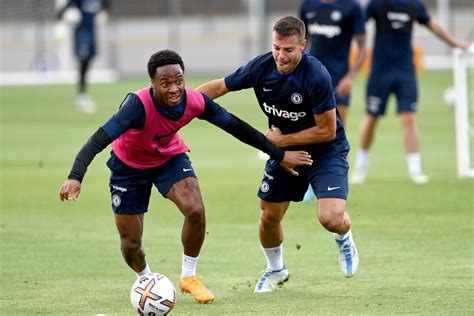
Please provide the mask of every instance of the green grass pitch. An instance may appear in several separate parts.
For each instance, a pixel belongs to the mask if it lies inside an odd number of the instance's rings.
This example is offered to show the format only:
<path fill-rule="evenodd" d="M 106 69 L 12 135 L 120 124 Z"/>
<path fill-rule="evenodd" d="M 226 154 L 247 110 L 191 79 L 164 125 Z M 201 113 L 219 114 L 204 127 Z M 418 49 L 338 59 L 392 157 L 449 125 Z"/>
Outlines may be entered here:
<path fill-rule="evenodd" d="M 253 288 L 265 265 L 257 234 L 259 211 L 256 193 L 262 174 L 263 161 L 257 159 L 257 152 L 206 122 L 196 120 L 180 132 L 192 150 L 190 156 L 199 178 L 207 213 L 207 233 L 198 269 L 203 281 L 217 296 L 215 303 L 200 305 L 189 296 L 179 293 L 173 313 L 177 315 L 370 315 L 403 314 L 472 315 L 474 311 L 474 251 L 473 243 L 474 181 L 456 179 L 453 109 L 444 105 L 442 99 L 444 89 L 452 84 L 451 72 L 424 72 L 419 79 L 421 97 L 419 109 L 423 165 L 432 182 L 421 187 L 408 181 L 400 126 L 392 100 L 385 118 L 380 122 L 371 155 L 371 164 L 366 184 L 350 187 L 348 210 L 353 220 L 353 233 L 361 255 L 359 271 L 353 279 L 345 279 L 338 270 L 337 253 L 332 237 L 317 221 L 315 204 L 292 203 L 285 219 L 285 260 L 290 272 L 290 280 L 284 287 L 271 294 L 253 295 Z M 135 315 L 128 298 L 135 276 L 122 259 L 111 209 L 108 188 L 109 171 L 105 165 L 109 149 L 98 155 L 87 173 L 79 200 L 72 203 L 60 203 L 57 191 L 70 170 L 74 156 L 85 141 L 116 110 L 126 93 L 149 84 L 144 80 L 130 80 L 108 85 L 100 84 L 91 86 L 91 94 L 100 107 L 95 116 L 79 115 L 73 107 L 75 86 L 0 87 L 1 121 L 0 314 L 5 315 Z M 154 190 L 145 224 L 144 245 L 151 270 L 164 273 L 178 286 L 182 250 L 180 240 L 182 217 L 172 203 L 164 199 Z M 229 94 L 217 101 L 260 130 L 265 131 L 266 121 L 250 91 Z M 358 144 L 358 127 L 362 116 L 365 79 L 361 77 L 354 88 L 347 129 L 352 148 L 349 159 L 352 164 Z M 196 87 L 207 78 L 194 78 L 187 81 L 188 87 Z"/>

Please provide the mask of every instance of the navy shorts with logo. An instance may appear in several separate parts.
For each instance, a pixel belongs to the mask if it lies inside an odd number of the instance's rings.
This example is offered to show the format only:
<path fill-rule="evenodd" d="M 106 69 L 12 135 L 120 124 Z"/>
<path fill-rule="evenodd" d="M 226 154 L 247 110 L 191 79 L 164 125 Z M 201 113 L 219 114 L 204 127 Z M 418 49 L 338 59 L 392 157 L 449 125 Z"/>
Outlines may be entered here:
<path fill-rule="evenodd" d="M 314 162 L 312 166 L 308 167 L 299 167 L 295 168 L 299 176 L 293 176 L 283 169 L 278 163 L 271 159 L 268 160 L 265 166 L 264 175 L 257 195 L 263 200 L 276 203 L 288 201 L 293 201 L 297 202 L 302 200 L 310 183 L 317 198 L 317 199 L 326 198 L 337 198 L 347 200 L 348 192 L 348 170 L 349 166 L 345 156 L 335 156 L 324 159 L 318 162 Z"/>
<path fill-rule="evenodd" d="M 397 113 L 406 112 L 416 112 L 418 95 L 416 77 L 415 72 L 408 72 L 404 73 L 371 74 L 367 84 L 366 109 L 367 113 L 377 116 L 385 115 L 386 105 L 390 94 L 394 93 L 397 100 Z"/>
<path fill-rule="evenodd" d="M 153 168 L 145 169 L 139 169 L 130 167 L 123 162 L 112 152 L 111 156 L 107 162 L 107 165 L 112 171 L 109 185 L 111 194 L 113 211 L 117 214 L 142 214 L 147 212 L 151 193 L 152 185 L 155 185 L 164 198 L 173 185 L 184 178 L 191 177 L 197 178 L 191 164 L 188 155 L 182 154 L 172 158 L 162 165 Z"/>

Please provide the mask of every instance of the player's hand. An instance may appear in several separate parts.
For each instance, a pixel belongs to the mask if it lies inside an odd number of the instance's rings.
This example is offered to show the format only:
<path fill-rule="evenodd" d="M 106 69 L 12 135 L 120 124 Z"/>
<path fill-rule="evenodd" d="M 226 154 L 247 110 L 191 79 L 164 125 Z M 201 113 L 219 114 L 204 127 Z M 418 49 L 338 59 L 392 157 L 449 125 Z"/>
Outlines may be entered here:
<path fill-rule="evenodd" d="M 276 145 L 280 147 L 282 147 L 280 142 L 281 142 L 283 135 L 281 132 L 281 130 L 279 128 L 272 125 L 271 128 L 266 131 L 265 136 L 272 142 Z"/>
<path fill-rule="evenodd" d="M 352 88 L 353 83 L 353 79 L 352 75 L 348 74 L 346 74 L 340 81 L 337 86 L 335 91 L 337 95 L 341 97 L 345 97 L 349 96 L 350 93 Z"/>
<path fill-rule="evenodd" d="M 470 48 L 470 43 L 468 42 L 456 40 L 454 44 L 456 48 L 457 47 L 462 49 L 466 49 Z"/>
<path fill-rule="evenodd" d="M 79 196 L 81 188 L 81 184 L 79 181 L 72 179 L 67 179 L 60 188 L 59 195 L 61 201 L 71 201 L 69 200 L 75 201 Z"/>
<path fill-rule="evenodd" d="M 294 169 L 294 167 L 299 166 L 311 166 L 313 162 L 310 155 L 307 152 L 303 151 L 285 151 L 285 154 L 283 159 L 280 163 L 281 166 L 288 172 L 292 175 L 294 176 L 298 176 L 299 174 Z"/>

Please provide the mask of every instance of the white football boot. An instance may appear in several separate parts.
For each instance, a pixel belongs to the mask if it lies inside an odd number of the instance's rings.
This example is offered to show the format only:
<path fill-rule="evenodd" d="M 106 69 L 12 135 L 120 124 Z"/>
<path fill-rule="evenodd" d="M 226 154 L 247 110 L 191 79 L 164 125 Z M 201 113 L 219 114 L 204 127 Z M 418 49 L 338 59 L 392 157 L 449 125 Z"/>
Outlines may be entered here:
<path fill-rule="evenodd" d="M 429 177 L 426 175 L 420 172 L 421 173 L 410 173 L 410 179 L 416 184 L 425 184 L 429 182 Z"/>
<path fill-rule="evenodd" d="M 276 270 L 266 269 L 265 271 L 256 285 L 254 292 L 255 293 L 274 292 L 277 287 L 285 282 L 289 280 L 289 274 L 288 270 L 285 265 L 281 270 Z"/>
<path fill-rule="evenodd" d="M 362 168 L 358 170 L 357 169 L 353 172 L 350 178 L 350 183 L 353 184 L 361 184 L 365 182 L 366 174 L 367 174 L 367 170 L 366 168 Z"/>
<path fill-rule="evenodd" d="M 87 93 L 79 93 L 76 99 L 76 107 L 78 111 L 84 114 L 94 114 L 98 111 L 96 105 Z"/>
<path fill-rule="evenodd" d="M 339 252 L 339 262 L 340 270 L 343 275 L 348 278 L 352 277 L 357 271 L 359 263 L 359 255 L 355 244 L 352 237 L 352 232 L 349 232 L 348 236 L 341 240 L 335 238 L 336 244 L 338 248 Z"/>

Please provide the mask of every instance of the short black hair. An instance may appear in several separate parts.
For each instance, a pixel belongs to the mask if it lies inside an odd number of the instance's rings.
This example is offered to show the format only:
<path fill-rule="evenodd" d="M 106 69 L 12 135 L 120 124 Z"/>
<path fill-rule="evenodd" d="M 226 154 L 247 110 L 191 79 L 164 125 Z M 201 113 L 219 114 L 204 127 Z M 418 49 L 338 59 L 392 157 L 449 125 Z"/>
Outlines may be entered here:
<path fill-rule="evenodd" d="M 296 34 L 300 40 L 304 39 L 306 31 L 305 25 L 303 21 L 298 18 L 294 16 L 286 16 L 279 19 L 274 23 L 273 27 L 273 31 L 274 31 L 281 36 L 286 37 L 291 36 Z"/>
<path fill-rule="evenodd" d="M 185 69 L 184 63 L 180 55 L 175 52 L 171 50 L 165 49 L 167 50 L 162 50 L 155 53 L 151 55 L 147 65 L 149 77 L 153 79 L 156 73 L 156 69 L 161 66 L 179 64 L 184 74 Z"/>

